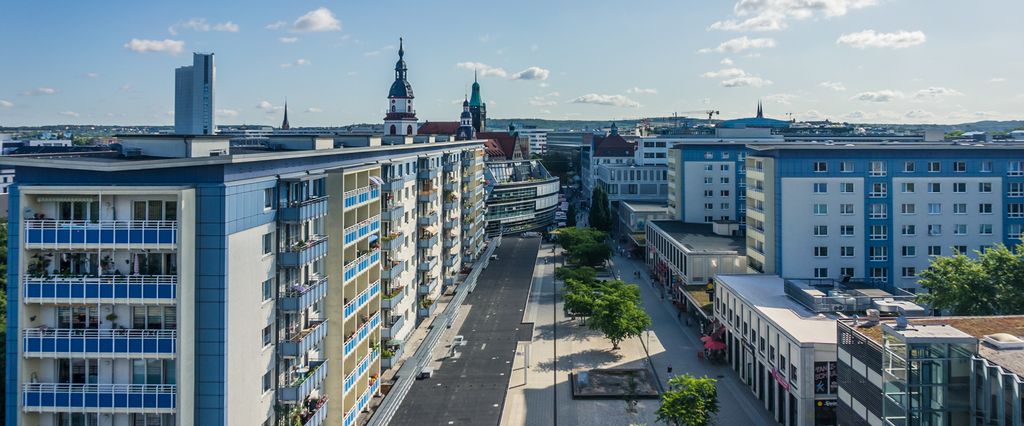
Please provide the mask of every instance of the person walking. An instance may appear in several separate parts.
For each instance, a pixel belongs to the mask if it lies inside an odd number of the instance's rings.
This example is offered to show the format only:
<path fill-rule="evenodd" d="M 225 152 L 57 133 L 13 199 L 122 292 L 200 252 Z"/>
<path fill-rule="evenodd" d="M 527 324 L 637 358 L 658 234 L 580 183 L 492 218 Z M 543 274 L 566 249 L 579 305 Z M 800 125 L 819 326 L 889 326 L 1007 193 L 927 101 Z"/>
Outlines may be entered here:
<path fill-rule="evenodd" d="M 667 374 L 671 376 L 673 372 L 673 368 L 671 364 L 670 363 L 667 367 Z"/>

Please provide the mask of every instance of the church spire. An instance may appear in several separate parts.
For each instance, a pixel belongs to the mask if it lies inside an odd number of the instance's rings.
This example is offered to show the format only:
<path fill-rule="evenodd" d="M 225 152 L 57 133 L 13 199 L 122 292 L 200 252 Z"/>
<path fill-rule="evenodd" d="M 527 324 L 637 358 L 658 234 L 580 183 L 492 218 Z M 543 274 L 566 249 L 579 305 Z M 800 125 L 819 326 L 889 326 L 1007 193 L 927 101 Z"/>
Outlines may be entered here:
<path fill-rule="evenodd" d="M 287 99 L 284 106 L 284 113 L 283 122 L 281 126 L 281 130 L 286 130 L 290 129 L 290 126 L 288 118 L 288 112 Z"/>
<path fill-rule="evenodd" d="M 763 118 L 763 114 L 762 103 L 759 99 L 758 103 L 756 117 L 759 118 Z"/>

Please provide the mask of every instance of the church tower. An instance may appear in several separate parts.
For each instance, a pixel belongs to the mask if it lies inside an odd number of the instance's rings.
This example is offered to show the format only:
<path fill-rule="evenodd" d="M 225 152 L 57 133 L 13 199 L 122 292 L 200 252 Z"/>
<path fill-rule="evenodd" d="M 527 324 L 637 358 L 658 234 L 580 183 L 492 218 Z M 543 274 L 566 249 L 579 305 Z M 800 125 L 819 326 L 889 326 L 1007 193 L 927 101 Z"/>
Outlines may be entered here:
<path fill-rule="evenodd" d="M 469 102 L 469 106 L 472 117 L 472 125 L 476 132 L 482 132 L 486 131 L 486 105 L 482 100 L 480 92 L 480 86 L 477 80 L 476 71 L 474 74 L 474 82 L 472 85 L 472 93 Z"/>
<path fill-rule="evenodd" d="M 464 100 L 463 105 L 463 111 L 460 117 L 460 125 L 456 131 L 455 140 L 470 140 L 475 139 L 475 130 L 473 126 L 473 116 L 470 110 L 470 105 L 468 100 Z"/>
<path fill-rule="evenodd" d="M 284 107 L 284 114 L 283 121 L 281 127 L 282 130 L 289 130 L 290 126 L 288 118 L 288 111 L 287 102 L 286 100 Z"/>
<path fill-rule="evenodd" d="M 388 97 L 389 102 L 388 111 L 384 119 L 385 129 L 385 135 L 413 136 L 417 134 L 417 120 L 413 106 L 414 95 L 411 85 L 407 79 L 407 68 L 404 58 L 404 50 L 403 41 L 400 37 L 399 58 L 395 66 L 395 80 L 390 89 Z"/>

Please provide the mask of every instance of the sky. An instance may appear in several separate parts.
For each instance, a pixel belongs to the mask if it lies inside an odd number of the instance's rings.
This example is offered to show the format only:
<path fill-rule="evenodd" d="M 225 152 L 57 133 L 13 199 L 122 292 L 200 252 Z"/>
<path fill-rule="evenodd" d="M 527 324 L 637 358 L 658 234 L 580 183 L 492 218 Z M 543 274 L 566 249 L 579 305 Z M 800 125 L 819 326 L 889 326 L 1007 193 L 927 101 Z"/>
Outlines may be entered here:
<path fill-rule="evenodd" d="M 0 33 L 3 76 L 0 80 L 0 126 L 63 124 L 173 124 L 174 68 L 191 64 L 191 52 L 215 52 L 217 69 L 216 104 L 218 124 L 280 124 L 283 105 L 287 98 L 291 126 L 325 126 L 382 122 L 397 53 L 398 37 L 403 37 L 419 120 L 456 121 L 476 69 L 491 118 L 624 119 L 673 115 L 702 117 L 704 110 L 720 110 L 719 119 L 750 116 L 761 99 L 767 116 L 783 119 L 902 123 L 953 123 L 1024 118 L 1024 62 L 1020 42 L 1024 40 L 1024 2 L 1017 0 L 794 0 L 630 1 L 580 0 L 496 2 L 486 1 L 251 1 L 240 3 L 185 1 L 7 2 Z"/>

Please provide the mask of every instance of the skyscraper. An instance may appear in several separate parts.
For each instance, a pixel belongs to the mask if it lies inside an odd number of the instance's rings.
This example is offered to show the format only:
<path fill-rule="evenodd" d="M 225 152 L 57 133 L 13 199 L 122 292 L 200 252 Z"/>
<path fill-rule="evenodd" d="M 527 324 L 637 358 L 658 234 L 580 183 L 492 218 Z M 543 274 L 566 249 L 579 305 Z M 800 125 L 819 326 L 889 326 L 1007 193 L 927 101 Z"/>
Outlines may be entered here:
<path fill-rule="evenodd" d="M 193 53 L 193 66 L 178 67 L 175 72 L 175 133 L 183 135 L 213 135 L 216 130 L 214 119 L 214 93 L 215 77 L 214 54 Z"/>

